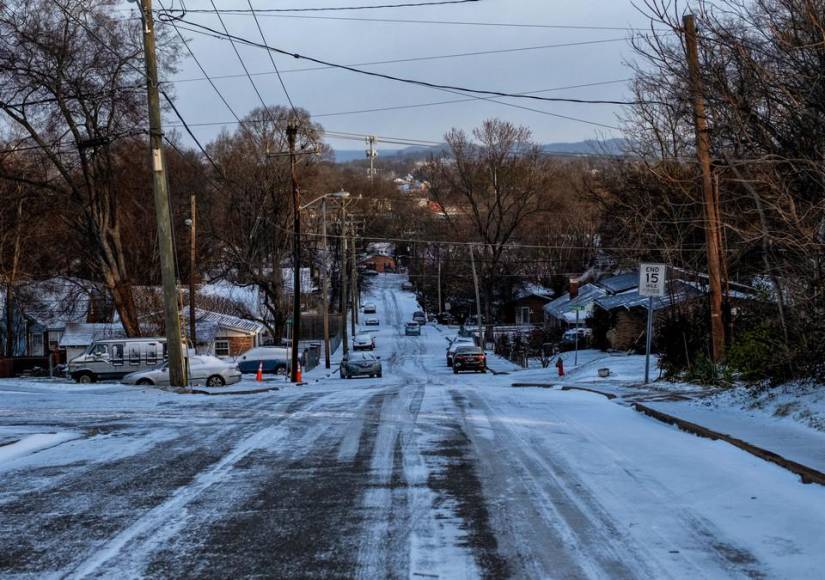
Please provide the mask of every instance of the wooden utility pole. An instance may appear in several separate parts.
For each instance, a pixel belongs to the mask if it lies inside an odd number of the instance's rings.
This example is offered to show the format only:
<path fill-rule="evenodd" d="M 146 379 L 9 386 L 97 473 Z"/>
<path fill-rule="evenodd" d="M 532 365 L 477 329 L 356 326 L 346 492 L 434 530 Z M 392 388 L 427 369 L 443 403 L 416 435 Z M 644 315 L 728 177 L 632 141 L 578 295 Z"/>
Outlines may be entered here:
<path fill-rule="evenodd" d="M 162 130 L 153 15 L 152 8 L 152 0 L 142 0 L 142 4 L 144 27 L 143 32 L 149 116 L 150 147 L 153 173 L 154 200 L 159 247 L 161 273 L 164 304 L 164 320 L 167 345 L 170 385 L 174 387 L 183 387 L 185 383 L 184 354 L 179 312 L 175 263 L 167 177 L 162 146 L 163 134 Z"/>
<path fill-rule="evenodd" d="M 725 352 L 725 328 L 722 309 L 722 279 L 721 230 L 718 204 L 714 186 L 711 168 L 710 143 L 703 91 L 703 85 L 699 65 L 697 34 L 694 15 L 684 15 L 683 21 L 695 127 L 697 156 L 702 173 L 702 184 L 705 203 L 707 257 L 710 293 L 712 360 L 717 363 L 723 359 Z"/>
<path fill-rule="evenodd" d="M 321 268 L 322 284 L 323 329 L 324 340 L 325 368 L 329 369 L 331 367 L 329 325 L 329 310 L 328 257 L 327 232 L 326 219 L 326 197 L 321 200 L 322 206 L 322 264 Z"/>
<path fill-rule="evenodd" d="M 340 236 L 341 250 L 340 273 L 340 324 L 342 336 L 342 351 L 345 356 L 349 353 L 349 347 L 347 333 L 347 307 L 348 303 L 347 296 L 347 290 L 348 288 L 346 270 L 347 272 L 347 244 L 346 221 L 346 210 L 345 203 L 341 203 L 341 221 Z"/>
<path fill-rule="evenodd" d="M 477 324 L 479 332 L 479 345 L 483 351 L 485 348 L 481 309 L 479 286 L 474 257 L 473 246 L 470 244 L 470 254 L 472 273 L 474 284 L 477 315 Z"/>
<path fill-rule="evenodd" d="M 442 313 L 442 279 L 441 274 L 442 272 L 440 254 L 440 245 L 437 249 L 437 296 L 438 308 L 437 308 L 439 317 Z"/>
<path fill-rule="evenodd" d="M 196 251 L 197 247 L 196 242 L 197 223 L 196 222 L 196 197 L 193 193 L 190 197 L 190 269 L 189 292 L 189 319 L 191 348 L 196 348 L 197 343 L 196 334 L 196 262 L 197 256 Z"/>
<path fill-rule="evenodd" d="M 356 240 L 355 223 L 353 219 L 351 226 L 352 240 L 352 257 L 350 266 L 351 298 L 351 310 L 352 336 L 355 337 L 356 333 L 356 326 L 358 323 L 358 286 L 356 264 L 357 255 L 356 254 Z"/>
<path fill-rule="evenodd" d="M 297 132 L 297 126 L 294 122 L 290 122 L 287 127 L 287 134 L 290 163 L 293 209 L 293 315 L 291 345 L 291 382 L 298 382 L 298 370 L 299 360 L 298 343 L 300 339 L 301 293 L 301 251 L 300 194 L 296 173 L 296 158 L 295 151 Z"/>

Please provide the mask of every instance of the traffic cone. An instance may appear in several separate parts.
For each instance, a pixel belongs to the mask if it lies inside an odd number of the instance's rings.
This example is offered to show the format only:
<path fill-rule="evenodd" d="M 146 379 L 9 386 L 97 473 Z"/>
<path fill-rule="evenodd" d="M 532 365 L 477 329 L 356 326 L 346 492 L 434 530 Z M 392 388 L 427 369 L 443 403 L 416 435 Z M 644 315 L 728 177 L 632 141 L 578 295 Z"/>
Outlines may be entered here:
<path fill-rule="evenodd" d="M 299 361 L 297 368 L 296 377 L 296 382 L 299 383 L 303 382 L 302 379 L 302 371 L 301 366 Z"/>
<path fill-rule="evenodd" d="M 560 355 L 558 359 L 557 358 L 556 366 L 558 370 L 558 376 L 563 377 L 561 376 L 565 376 L 564 366 L 564 362 Z"/>
<path fill-rule="evenodd" d="M 263 382 L 263 369 L 262 360 L 261 362 L 260 360 L 258 369 L 256 375 L 256 381 L 259 382 Z"/>

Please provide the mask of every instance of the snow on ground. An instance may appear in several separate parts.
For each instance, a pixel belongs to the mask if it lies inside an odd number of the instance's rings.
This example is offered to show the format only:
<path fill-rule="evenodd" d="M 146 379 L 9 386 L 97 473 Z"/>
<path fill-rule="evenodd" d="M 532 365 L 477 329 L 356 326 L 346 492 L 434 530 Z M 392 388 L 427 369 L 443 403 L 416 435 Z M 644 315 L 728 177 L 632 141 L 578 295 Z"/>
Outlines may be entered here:
<path fill-rule="evenodd" d="M 446 365 L 444 330 L 428 323 L 419 337 L 405 337 L 402 328 L 417 308 L 413 294 L 400 291 L 401 275 L 380 275 L 365 298 L 377 304 L 381 327 L 372 330 L 384 368 L 383 379 L 340 379 L 333 369 L 315 369 L 308 384 L 252 395 L 179 395 L 154 389 L 101 384 L 90 387 L 20 380 L 0 381 L 0 445 L 40 434 L 77 433 L 77 438 L 0 461 L 0 576 L 61 577 L 225 576 L 407 578 L 548 577 L 632 578 L 817 577 L 825 563 L 825 488 L 801 485 L 796 476 L 723 443 L 696 438 L 590 393 L 511 388 L 511 383 L 532 372 L 550 373 L 554 368 L 499 375 L 454 375 Z M 615 358 L 605 362 L 594 359 L 571 372 L 571 381 L 592 381 L 591 369 L 609 363 L 621 385 L 637 362 Z"/>

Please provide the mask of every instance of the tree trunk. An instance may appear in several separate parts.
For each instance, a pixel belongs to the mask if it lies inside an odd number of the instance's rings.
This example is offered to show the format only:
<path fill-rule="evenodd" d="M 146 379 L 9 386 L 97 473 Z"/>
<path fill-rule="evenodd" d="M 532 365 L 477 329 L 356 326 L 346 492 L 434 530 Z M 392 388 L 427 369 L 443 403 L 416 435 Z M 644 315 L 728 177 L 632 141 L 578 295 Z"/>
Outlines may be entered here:
<path fill-rule="evenodd" d="M 14 356 L 15 350 L 14 345 L 16 336 L 14 330 L 14 288 L 16 280 L 21 248 L 22 218 L 23 199 L 21 198 L 18 202 L 14 244 L 11 269 L 7 280 L 6 291 L 6 302 L 5 306 L 6 314 L 6 356 L 10 357 Z"/>

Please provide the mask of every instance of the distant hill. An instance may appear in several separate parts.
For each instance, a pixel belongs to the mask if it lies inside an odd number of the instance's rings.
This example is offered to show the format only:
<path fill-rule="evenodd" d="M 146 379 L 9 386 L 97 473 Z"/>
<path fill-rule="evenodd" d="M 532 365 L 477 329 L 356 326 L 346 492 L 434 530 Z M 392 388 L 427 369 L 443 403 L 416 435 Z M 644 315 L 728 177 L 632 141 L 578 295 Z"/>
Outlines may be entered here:
<path fill-rule="evenodd" d="M 541 146 L 542 150 L 548 154 L 567 155 L 618 155 L 624 152 L 626 141 L 621 138 L 614 138 L 603 141 L 589 140 L 574 142 L 549 143 Z M 447 149 L 446 143 L 442 145 L 434 147 L 413 146 L 400 149 L 383 150 L 379 148 L 378 152 L 380 158 L 404 158 L 425 159 L 432 154 L 437 154 Z M 346 163 L 366 159 L 364 149 L 352 150 L 341 149 L 335 151 L 336 163 Z"/>

